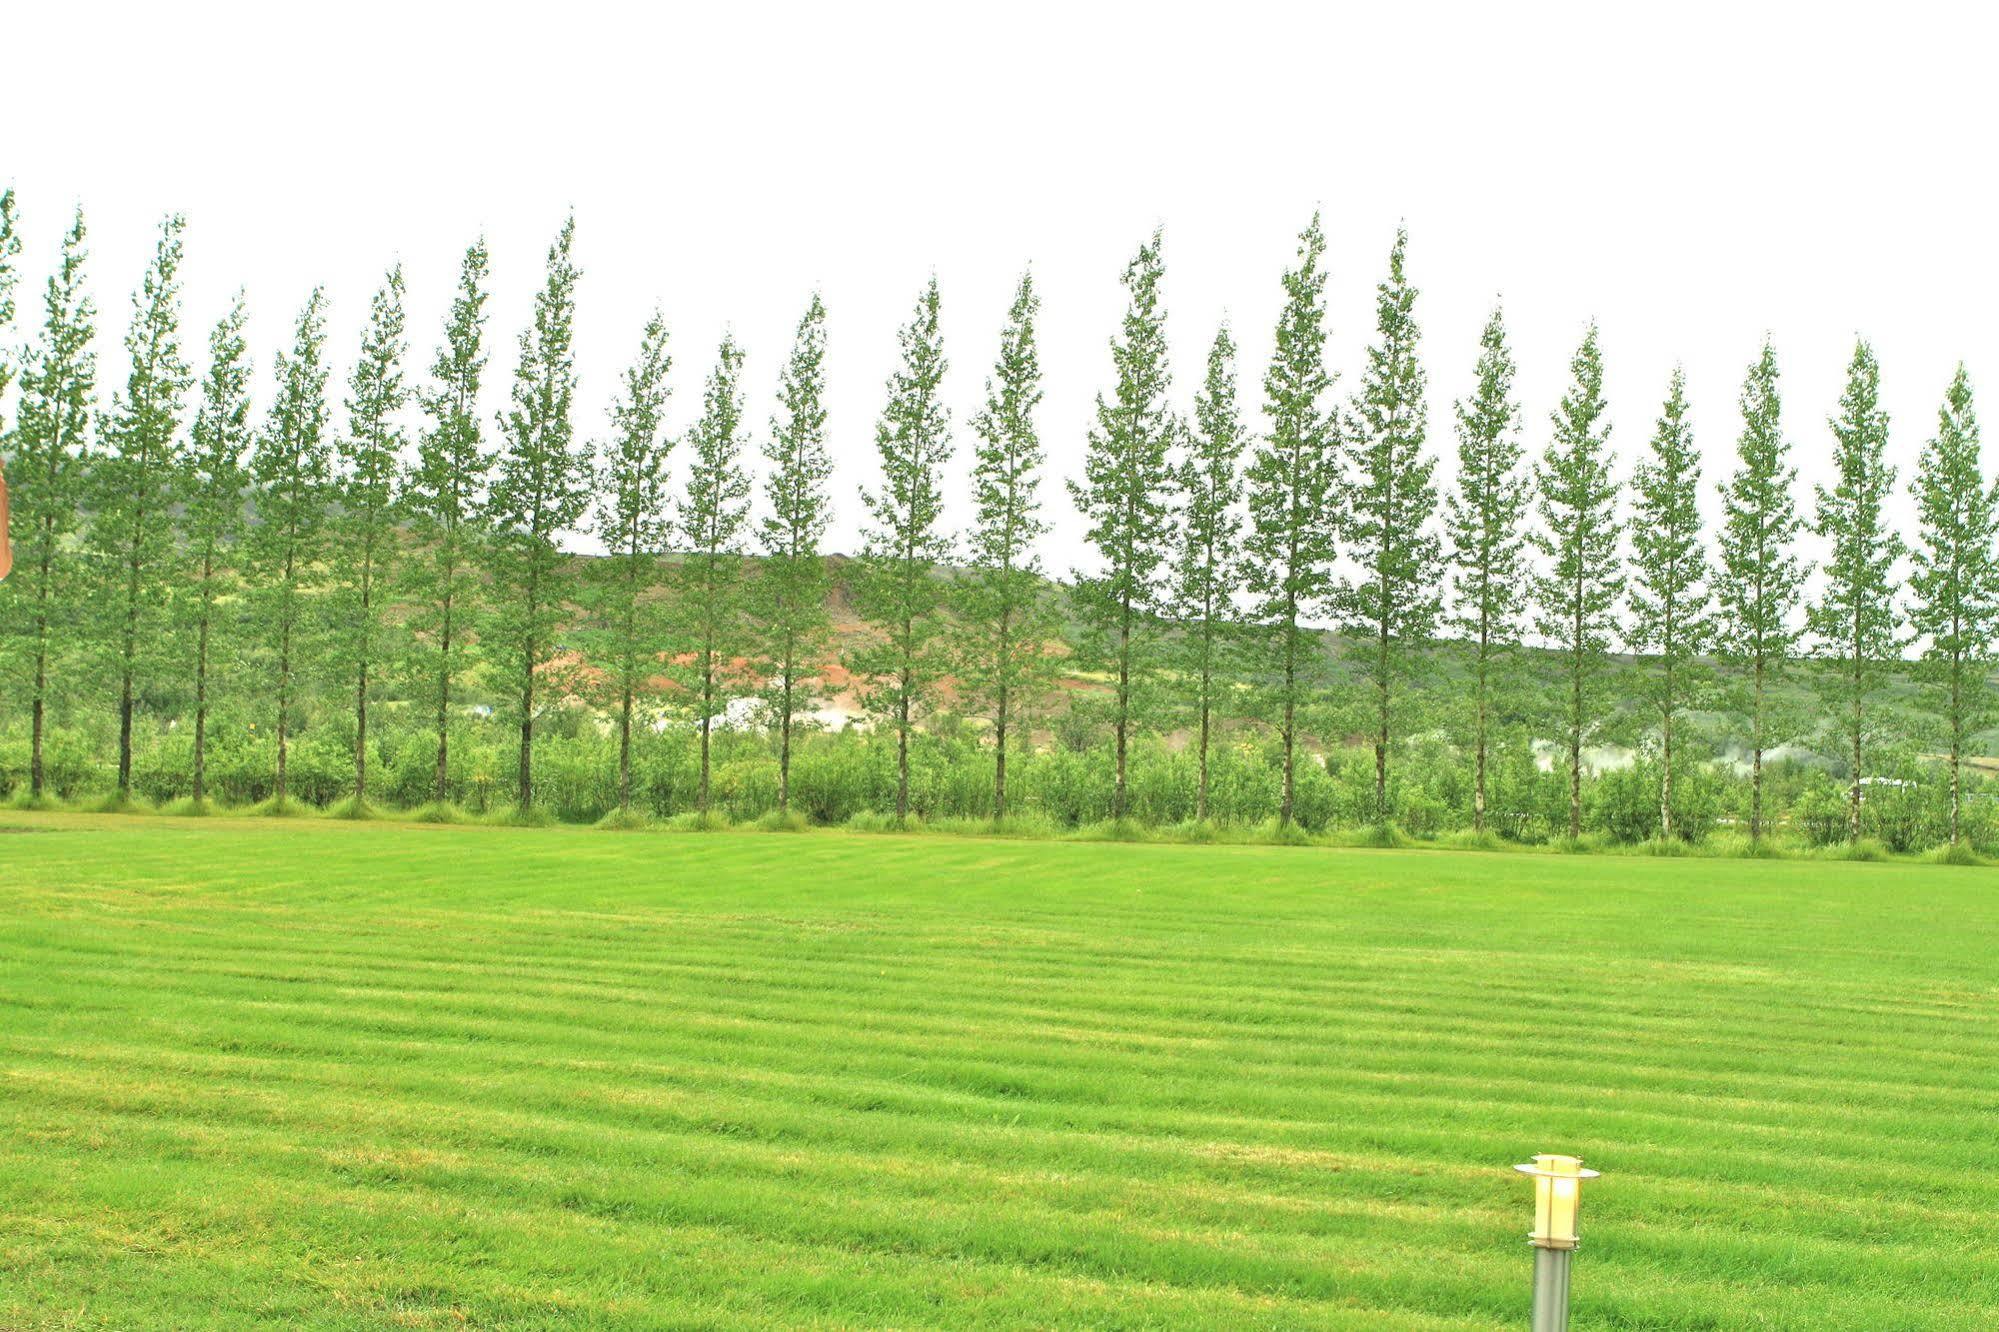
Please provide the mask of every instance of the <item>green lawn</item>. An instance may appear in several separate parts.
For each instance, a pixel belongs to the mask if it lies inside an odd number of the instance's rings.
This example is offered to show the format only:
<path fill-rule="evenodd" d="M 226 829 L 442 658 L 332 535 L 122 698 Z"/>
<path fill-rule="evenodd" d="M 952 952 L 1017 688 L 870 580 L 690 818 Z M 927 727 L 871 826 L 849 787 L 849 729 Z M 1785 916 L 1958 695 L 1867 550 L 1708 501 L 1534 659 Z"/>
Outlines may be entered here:
<path fill-rule="evenodd" d="M 1606 1173 L 1586 1194 L 1575 1324 L 1588 1328 L 1993 1329 L 1999 1318 L 1999 871 L 1882 865 L 994 841 L 842 834 L 678 834 L 0 813 L 0 1327 L 331 1326 L 1518 1328 L 1525 1324 L 1529 1187 L 1507 1168 L 1538 1150 L 1574 1150 Z"/>

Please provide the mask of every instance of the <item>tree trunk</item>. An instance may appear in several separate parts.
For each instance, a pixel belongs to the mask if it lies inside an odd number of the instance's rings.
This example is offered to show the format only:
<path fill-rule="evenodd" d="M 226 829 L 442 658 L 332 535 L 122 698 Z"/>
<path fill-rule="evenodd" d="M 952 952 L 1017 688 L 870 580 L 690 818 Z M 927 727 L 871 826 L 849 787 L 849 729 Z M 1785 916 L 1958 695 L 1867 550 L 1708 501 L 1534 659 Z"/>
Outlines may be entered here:
<path fill-rule="evenodd" d="M 282 630 L 277 702 L 276 753 L 276 769 L 274 793 L 277 811 L 282 813 L 288 797 L 288 722 L 290 683 L 290 644 L 291 628 L 287 614 L 287 621 Z"/>
<path fill-rule="evenodd" d="M 711 751 L 715 669 L 714 665 L 715 653 L 711 642 L 704 645 L 702 651 L 703 674 L 702 685 L 702 709 L 699 739 L 699 778 L 697 796 L 697 811 L 705 816 L 710 809 Z"/>
<path fill-rule="evenodd" d="M 525 632 L 523 639 L 523 672 L 518 771 L 517 776 L 517 809 L 524 813 L 533 808 L 533 760 L 535 678 L 538 646 L 536 627 L 540 611 L 539 593 L 542 570 L 538 560 L 530 559 L 529 575 L 523 603 Z M 540 521 L 538 508 L 535 523 Z"/>
<path fill-rule="evenodd" d="M 44 740 L 46 721 L 45 699 L 46 689 L 46 650 L 38 647 L 35 670 L 35 688 L 31 711 L 30 794 L 34 799 L 39 800 L 45 789 Z"/>
<path fill-rule="evenodd" d="M 448 711 L 450 687 L 450 656 L 453 625 L 452 620 L 453 600 L 448 591 L 442 604 L 439 644 L 439 667 L 437 687 L 436 728 L 437 742 L 434 781 L 434 800 L 441 805 L 448 801 Z M 451 570 L 446 571 L 448 588 Z"/>
<path fill-rule="evenodd" d="M 1131 704 L 1131 624 L 1133 613 L 1130 601 L 1127 597 L 1121 602 L 1120 641 L 1118 687 L 1118 710 L 1115 728 L 1115 772 L 1111 816 L 1114 821 L 1124 820 L 1127 812 L 1127 734 Z"/>
<path fill-rule="evenodd" d="M 1377 652 L 1377 732 L 1375 745 L 1376 777 L 1376 821 L 1385 828 L 1390 821 L 1387 793 L 1388 750 L 1390 735 L 1391 685 L 1389 676 L 1391 647 L 1388 623 L 1385 614 L 1379 625 Z"/>
<path fill-rule="evenodd" d="M 517 775 L 517 808 L 524 813 L 531 809 L 533 804 L 532 766 L 535 664 L 534 648 L 530 645 L 524 648 L 523 657 L 524 673 L 522 685 L 518 770 Z M 533 615 L 532 605 L 528 614 Z"/>
<path fill-rule="evenodd" d="M 1861 637 L 1859 603 L 1856 599 L 1852 646 L 1851 691 L 1852 695 L 1851 742 L 1852 781 L 1849 797 L 1849 835 L 1851 841 L 1859 841 L 1861 828 L 1863 700 L 1862 691 L 1864 676 L 1862 655 L 1864 647 Z"/>
<path fill-rule="evenodd" d="M 1212 657 L 1212 607 L 1205 611 L 1199 689 L 1199 740 L 1197 801 L 1196 816 L 1198 821 L 1206 823 L 1210 815 L 1210 738 L 1213 682 Z"/>
<path fill-rule="evenodd" d="M 1006 816 L 1006 757 L 1008 740 L 1007 711 L 1008 702 L 1006 685 L 1002 683 L 999 694 L 999 704 L 995 728 L 996 759 L 994 797 L 994 824 L 1002 823 Z"/>
<path fill-rule="evenodd" d="M 367 769 L 367 721 L 368 677 L 372 644 L 371 602 L 372 598 L 372 549 L 364 553 L 361 589 L 360 622 L 357 628 L 360 638 L 360 650 L 358 654 L 356 686 L 355 794 L 357 815 L 366 799 Z"/>
<path fill-rule="evenodd" d="M 791 759 L 794 696 L 793 675 L 795 667 L 795 647 L 788 634 L 781 664 L 783 675 L 780 689 L 779 768 L 779 809 L 781 813 L 789 813 L 789 779 Z"/>
<path fill-rule="evenodd" d="M 1572 688 L 1570 726 L 1570 807 L 1569 836 L 1572 841 L 1580 838 L 1581 820 L 1581 744 L 1583 725 L 1583 655 L 1584 651 L 1583 590 L 1579 571 L 1575 595 L 1573 652 L 1571 664 Z"/>
<path fill-rule="evenodd" d="M 631 799 L 631 745 L 634 699 L 634 692 L 631 679 L 628 673 L 622 692 L 618 788 L 619 809 L 629 812 Z"/>
<path fill-rule="evenodd" d="M 1662 730 L 1662 763 L 1660 809 L 1662 839 L 1670 840 L 1674 833 L 1672 817 L 1673 750 L 1672 733 L 1672 709 L 1665 712 Z"/>
<path fill-rule="evenodd" d="M 205 749 L 208 706 L 207 697 L 210 625 L 212 610 L 209 588 L 212 571 L 212 557 L 204 551 L 201 612 L 197 628 L 197 656 L 195 682 L 195 707 L 193 749 L 192 798 L 198 808 L 205 799 Z"/>
<path fill-rule="evenodd" d="M 1482 834 L 1487 826 L 1487 790 L 1490 634 L 1482 612 L 1477 667 L 1477 695 L 1475 703 L 1475 769 L 1474 792 L 1474 832 Z"/>
<path fill-rule="evenodd" d="M 1750 831 L 1752 845 L 1759 845 L 1762 833 L 1762 801 L 1764 738 L 1764 700 L 1766 664 L 1762 648 L 1758 645 L 1754 666 L 1754 686 L 1752 716 L 1752 771 Z"/>
<path fill-rule="evenodd" d="M 1860 673 L 1856 665 L 1853 684 L 1853 701 L 1851 747 L 1852 781 L 1849 798 L 1849 824 L 1850 840 L 1859 841 L 1861 826 L 1862 778 L 1863 749 L 1862 744 L 1863 711 L 1860 694 L 1861 682 Z"/>
<path fill-rule="evenodd" d="M 32 702 L 30 777 L 30 794 L 39 801 L 45 790 L 44 748 L 46 724 L 46 701 L 48 680 L 49 632 L 48 588 L 52 570 L 53 529 L 50 520 L 44 520 L 37 583 L 37 604 L 35 620 L 34 686 Z"/>
<path fill-rule="evenodd" d="M 1293 821 L 1295 809 L 1295 723 L 1297 656 L 1296 604 L 1294 597 L 1287 605 L 1287 617 L 1285 627 L 1285 654 L 1282 735 L 1282 788 L 1279 822 L 1280 828 L 1288 828 Z"/>
<path fill-rule="evenodd" d="M 1580 838 L 1582 705 L 1581 668 L 1579 657 L 1572 667 L 1572 691 L 1569 736 L 1570 795 L 1569 836 L 1572 841 Z"/>
<path fill-rule="evenodd" d="M 138 627 L 138 609 L 142 564 L 142 533 L 147 514 L 142 510 L 135 516 L 134 533 L 127 569 L 125 620 L 121 644 L 120 727 L 116 790 L 120 797 L 129 796 L 133 761 L 133 741 L 134 681 Z"/>
<path fill-rule="evenodd" d="M 999 625 L 998 646 L 998 686 L 995 728 L 996 755 L 993 816 L 995 824 L 1003 822 L 1006 812 L 1006 751 L 1009 715 L 1009 698 L 1008 683 L 1012 666 L 1010 638 L 1010 609 L 1002 611 Z"/>
<path fill-rule="evenodd" d="M 911 722 L 911 680 L 906 670 L 902 678 L 898 699 L 897 729 L 898 741 L 898 780 L 896 810 L 896 820 L 899 827 L 906 824 L 909 805 L 909 741 Z"/>
<path fill-rule="evenodd" d="M 1951 666 L 1951 720 L 1949 842 L 1952 847 L 1958 846 L 1960 836 L 1961 782 L 1961 761 L 1964 725 L 1963 721 L 1962 684 L 1963 662 L 1954 648 Z"/>

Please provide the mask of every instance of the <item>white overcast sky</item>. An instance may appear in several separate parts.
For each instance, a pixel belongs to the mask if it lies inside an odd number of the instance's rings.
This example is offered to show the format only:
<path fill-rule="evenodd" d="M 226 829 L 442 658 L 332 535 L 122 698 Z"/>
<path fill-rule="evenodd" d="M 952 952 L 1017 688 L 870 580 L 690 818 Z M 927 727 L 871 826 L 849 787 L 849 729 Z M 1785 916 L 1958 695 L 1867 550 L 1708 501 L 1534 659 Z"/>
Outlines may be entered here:
<path fill-rule="evenodd" d="M 1352 385 L 1395 225 L 1407 221 L 1432 393 L 1432 445 L 1449 458 L 1449 400 L 1467 390 L 1481 321 L 1503 294 L 1518 354 L 1531 446 L 1539 449 L 1576 340 L 1599 319 L 1623 465 L 1646 439 L 1673 363 L 1685 363 L 1711 476 L 1728 462 L 1741 375 L 1768 329 L 1785 372 L 1787 426 L 1808 479 L 1824 477 L 1828 416 L 1856 332 L 1876 342 L 1904 480 L 1956 361 L 1999 396 L 1999 236 L 1993 191 L 1995 21 L 1983 7 L 1690 5 L 762 5 L 90 4 L 16 5 L 0 38 L 0 181 L 18 188 L 29 248 L 21 324 L 39 315 L 39 284 L 73 204 L 88 209 L 107 388 L 123 375 L 117 342 L 161 213 L 188 214 L 187 307 L 193 349 L 239 284 L 249 288 L 260 372 L 310 286 L 325 283 L 334 301 L 333 345 L 343 377 L 369 293 L 392 260 L 407 267 L 414 367 L 427 367 L 463 246 L 483 232 L 494 251 L 492 410 L 499 406 L 546 247 L 568 209 L 579 217 L 581 429 L 592 436 L 649 308 L 661 305 L 673 331 L 676 430 L 691 417 L 720 332 L 732 326 L 747 348 L 752 417 L 761 433 L 793 324 L 815 286 L 829 305 L 837 549 L 852 549 L 895 330 L 931 271 L 942 281 L 952 404 L 961 448 L 1016 274 L 1031 262 L 1043 291 L 1044 435 L 1057 476 L 1074 475 L 1121 305 L 1120 266 L 1155 223 L 1165 226 L 1169 317 L 1183 403 L 1218 320 L 1235 324 L 1252 404 L 1295 234 L 1318 206 L 1330 239 L 1333 364 Z M 1066 497 L 1051 478 L 1052 570 L 1088 559 Z M 962 470 L 953 476 L 953 522 L 966 514 Z"/>

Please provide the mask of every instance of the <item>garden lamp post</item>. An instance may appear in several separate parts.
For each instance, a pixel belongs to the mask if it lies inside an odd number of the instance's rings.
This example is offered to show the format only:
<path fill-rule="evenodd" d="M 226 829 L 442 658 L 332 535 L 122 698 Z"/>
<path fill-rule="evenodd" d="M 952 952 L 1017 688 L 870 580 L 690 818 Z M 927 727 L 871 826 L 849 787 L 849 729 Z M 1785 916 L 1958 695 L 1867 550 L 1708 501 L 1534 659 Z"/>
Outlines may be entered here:
<path fill-rule="evenodd" d="M 1535 1192 L 1535 1222 L 1529 1238 L 1535 1250 L 1532 1319 L 1532 1332 L 1566 1332 L 1568 1325 L 1570 1265 L 1579 1240 L 1578 1222 L 1581 1181 L 1598 1176 L 1599 1172 L 1582 1168 L 1581 1157 L 1540 1153 L 1531 1162 L 1513 1167 L 1534 1179 Z"/>

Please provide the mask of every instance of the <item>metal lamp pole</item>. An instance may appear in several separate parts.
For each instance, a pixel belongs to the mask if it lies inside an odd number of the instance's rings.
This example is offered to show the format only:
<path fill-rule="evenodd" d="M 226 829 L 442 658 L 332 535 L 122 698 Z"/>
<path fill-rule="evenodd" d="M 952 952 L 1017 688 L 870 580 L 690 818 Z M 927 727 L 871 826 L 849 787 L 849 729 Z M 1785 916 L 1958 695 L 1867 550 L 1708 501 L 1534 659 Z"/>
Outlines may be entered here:
<path fill-rule="evenodd" d="M 1541 1153 L 1531 1163 L 1514 1166 L 1516 1170 L 1535 1179 L 1535 1226 L 1529 1238 L 1534 1250 L 1532 1332 L 1567 1332 L 1569 1325 L 1569 1291 L 1572 1256 L 1579 1243 L 1579 1208 L 1581 1180 L 1598 1177 L 1600 1172 L 1583 1168 L 1580 1157 Z"/>

